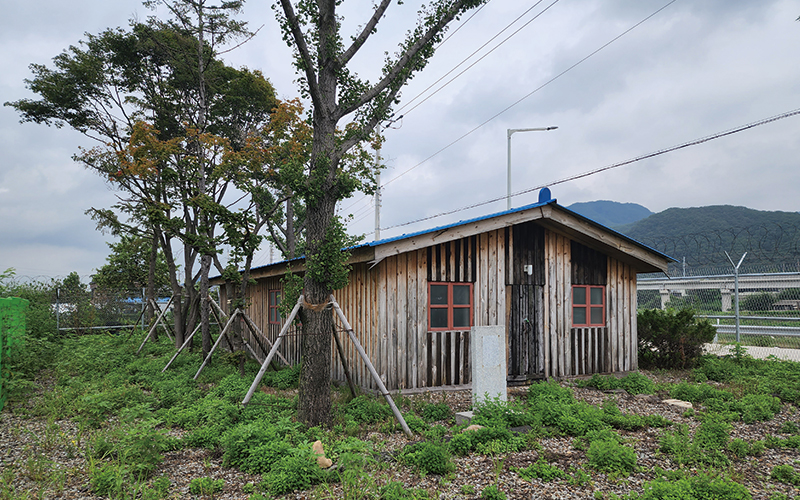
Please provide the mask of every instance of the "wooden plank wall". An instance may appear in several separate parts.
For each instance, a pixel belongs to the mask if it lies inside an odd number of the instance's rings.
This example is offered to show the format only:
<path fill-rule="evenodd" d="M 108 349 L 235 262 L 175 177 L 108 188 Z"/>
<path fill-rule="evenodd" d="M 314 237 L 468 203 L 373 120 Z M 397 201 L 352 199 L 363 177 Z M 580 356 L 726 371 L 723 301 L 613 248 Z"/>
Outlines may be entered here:
<path fill-rule="evenodd" d="M 573 243 L 565 236 L 547 230 L 545 237 L 546 267 L 546 292 L 544 296 L 545 322 L 544 369 L 546 376 L 559 377 L 596 373 L 629 371 L 638 369 L 636 326 L 636 275 L 631 266 L 609 257 L 603 257 L 604 262 L 598 261 L 596 252 L 578 244 Z M 606 284 L 606 312 L 607 326 L 603 328 L 571 328 L 571 289 L 574 280 L 582 284 Z M 578 262 L 595 263 L 589 266 L 574 268 L 571 264 L 573 251 Z M 597 269 L 606 268 L 605 276 L 597 275 Z"/>
<path fill-rule="evenodd" d="M 572 265 L 573 252 L 581 262 L 597 262 L 594 251 L 585 252 L 583 245 L 576 245 L 565 236 L 546 229 L 543 240 L 544 253 L 543 286 L 531 284 L 506 286 L 516 273 L 509 267 L 515 265 L 514 238 L 506 228 L 386 258 L 373 268 L 365 263 L 354 265 L 349 285 L 334 294 L 385 385 L 392 390 L 466 384 L 470 382 L 469 351 L 469 331 L 428 332 L 428 282 L 473 282 L 473 325 L 505 325 L 507 316 L 512 322 L 535 315 L 536 329 L 517 339 L 512 353 L 513 339 L 509 339 L 509 375 L 536 374 L 553 377 L 638 370 L 636 326 L 636 273 L 630 266 L 609 257 L 594 269 L 606 267 L 604 280 L 594 271 L 576 272 Z M 603 328 L 571 328 L 571 289 L 573 281 L 606 281 L 607 326 Z M 268 290 L 281 289 L 280 277 L 261 279 L 249 289 L 248 315 L 274 342 L 281 327 L 268 324 Z M 347 336 L 342 331 L 343 346 L 355 383 L 366 388 L 377 389 L 367 370 Z M 292 363 L 300 362 L 300 338 L 295 331 L 291 331 L 280 351 Z M 343 382 L 345 378 L 336 350 L 333 346 L 332 377 Z M 510 313 L 515 303 L 516 316 Z"/>
<path fill-rule="evenodd" d="M 545 234 L 545 264 L 546 268 L 545 279 L 546 283 L 544 298 L 544 344 L 543 348 L 544 356 L 544 374 L 549 377 L 563 377 L 571 374 L 572 345 L 569 339 L 571 327 L 571 267 L 570 256 L 571 242 L 566 236 L 547 230 Z"/>
<path fill-rule="evenodd" d="M 543 318 L 542 311 L 544 287 L 537 285 L 510 285 L 509 314 L 509 326 L 507 339 L 509 352 L 508 363 L 508 375 L 510 381 L 523 381 L 544 376 L 542 324 Z"/>
<path fill-rule="evenodd" d="M 544 289 L 546 269 L 545 262 L 544 239 L 545 229 L 534 222 L 529 222 L 513 226 L 507 232 L 506 246 L 507 324 L 508 373 L 510 381 L 523 381 L 544 376 Z M 532 266 L 532 273 L 528 274 L 525 270 L 526 265 Z"/>
<path fill-rule="evenodd" d="M 251 319 L 272 342 L 276 341 L 281 328 L 279 324 L 268 324 L 268 299 L 270 290 L 280 290 L 283 297 L 281 277 L 260 278 L 255 284 L 248 286 L 248 295 L 246 311 Z M 278 351 L 292 364 L 300 363 L 300 345 L 299 328 L 291 327 Z M 244 326 L 243 330 L 246 340 L 262 357 L 266 357 L 267 352 L 262 352 L 249 329 Z M 269 345 L 265 343 L 265 348 L 269 349 Z"/>
<path fill-rule="evenodd" d="M 610 339 L 611 337 L 610 367 L 609 371 L 629 371 L 638 370 L 638 346 L 636 316 L 636 273 L 631 266 L 615 260 L 608 257 L 607 311 Z"/>

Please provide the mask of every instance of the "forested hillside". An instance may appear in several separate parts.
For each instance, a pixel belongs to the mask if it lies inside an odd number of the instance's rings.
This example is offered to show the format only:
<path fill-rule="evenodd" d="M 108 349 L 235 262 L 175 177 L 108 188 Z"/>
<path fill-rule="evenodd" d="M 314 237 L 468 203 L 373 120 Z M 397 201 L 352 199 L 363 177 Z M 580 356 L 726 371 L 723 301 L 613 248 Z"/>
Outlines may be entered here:
<path fill-rule="evenodd" d="M 741 207 L 724 205 L 688 208 L 671 208 L 628 225 L 615 228 L 630 237 L 681 260 L 685 257 L 688 265 L 708 265 L 728 263 L 725 252 L 738 259 L 744 252 L 748 252 L 747 264 L 785 264 L 800 261 L 800 213 L 792 212 L 762 211 Z"/>

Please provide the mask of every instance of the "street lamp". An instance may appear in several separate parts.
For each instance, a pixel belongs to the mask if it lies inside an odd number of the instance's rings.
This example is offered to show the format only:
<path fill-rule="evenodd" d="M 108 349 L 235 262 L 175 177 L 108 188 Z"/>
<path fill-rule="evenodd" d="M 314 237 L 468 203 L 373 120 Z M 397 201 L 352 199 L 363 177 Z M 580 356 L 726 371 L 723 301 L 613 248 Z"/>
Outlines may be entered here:
<path fill-rule="evenodd" d="M 507 129 L 507 210 L 511 210 L 511 194 L 512 190 L 511 177 L 511 138 L 514 133 L 518 132 L 541 131 L 548 131 L 557 129 L 557 126 L 549 126 L 551 127 L 531 128 L 511 129 Z"/>

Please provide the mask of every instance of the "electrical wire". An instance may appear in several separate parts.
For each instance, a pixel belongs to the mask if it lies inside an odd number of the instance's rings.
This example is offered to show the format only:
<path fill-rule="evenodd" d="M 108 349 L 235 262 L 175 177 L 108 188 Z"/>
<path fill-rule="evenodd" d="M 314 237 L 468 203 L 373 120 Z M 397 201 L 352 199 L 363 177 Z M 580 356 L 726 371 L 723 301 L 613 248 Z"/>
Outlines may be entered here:
<path fill-rule="evenodd" d="M 400 107 L 395 113 L 399 113 L 414 102 L 478 53 L 536 7 L 544 0 L 539 0 L 532 6 L 505 27 L 477 49 L 446 73 L 413 98 Z M 557 3 L 560 0 L 556 0 L 548 6 L 489 51 L 481 57 L 424 99 L 403 114 L 403 116 L 408 114 L 447 86 L 501 46 L 506 42 L 517 34 Z"/>
<path fill-rule="evenodd" d="M 524 12 L 477 49 L 446 73 L 394 112 L 394 114 L 398 114 L 404 109 L 419 98 L 469 60 L 520 20 L 545 0 L 539 0 Z M 561 0 L 555 0 L 544 9 L 493 48 L 447 82 L 414 106 L 403 115 L 400 115 L 401 118 L 418 107 L 443 89 L 493 52 L 552 7 Z M 439 47 L 459 30 L 481 10 L 486 4 L 484 5 L 462 24 L 441 43 L 437 48 Z M 348 210 L 361 201 L 357 201 L 350 205 L 346 210 Z M 369 196 L 365 196 L 361 199 L 369 198 Z"/>
<path fill-rule="evenodd" d="M 416 169 L 475 132 L 530 97 L 537 92 L 547 86 L 589 59 L 635 29 L 673 4 L 677 0 L 672 0 L 667 3 L 646 17 L 601 46 L 538 87 L 467 132 L 438 150 L 418 163 L 385 182 L 379 187 L 382 189 L 406 174 Z"/>
<path fill-rule="evenodd" d="M 537 92 L 547 86 L 610 45 L 635 29 L 674 3 L 677 0 L 672 0 L 631 27 L 626 30 L 566 69 L 535 89 L 461 136 L 451 142 L 415 165 L 406 170 L 384 183 L 381 187 L 384 187 L 395 181 L 402 176 L 417 168 L 478 130 L 530 97 Z"/>
<path fill-rule="evenodd" d="M 800 115 L 800 108 L 734 128 L 677 145 L 665 148 L 626 160 L 571 176 L 552 182 L 518 191 L 511 194 L 512 197 L 538 190 L 547 187 L 561 184 L 593 175 L 609 170 L 635 163 L 640 161 L 701 144 L 790 117 Z M 413 224 L 448 215 L 500 201 L 506 199 L 505 195 L 488 200 L 404 223 L 386 227 L 380 229 L 388 230 Z"/>

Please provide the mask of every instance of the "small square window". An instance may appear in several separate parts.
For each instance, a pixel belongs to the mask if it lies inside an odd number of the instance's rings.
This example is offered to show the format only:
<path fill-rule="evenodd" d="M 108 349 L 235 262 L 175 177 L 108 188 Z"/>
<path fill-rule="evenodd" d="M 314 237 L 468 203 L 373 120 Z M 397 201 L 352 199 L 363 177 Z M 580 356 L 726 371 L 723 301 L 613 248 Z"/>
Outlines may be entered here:
<path fill-rule="evenodd" d="M 581 285 L 574 285 L 572 289 L 572 315 L 573 319 L 572 323 L 574 327 L 598 327 L 605 326 L 605 286 Z"/>
<path fill-rule="evenodd" d="M 429 330 L 445 331 L 452 330 L 462 330 L 469 329 L 472 325 L 472 283 L 430 283 L 429 288 Z"/>

